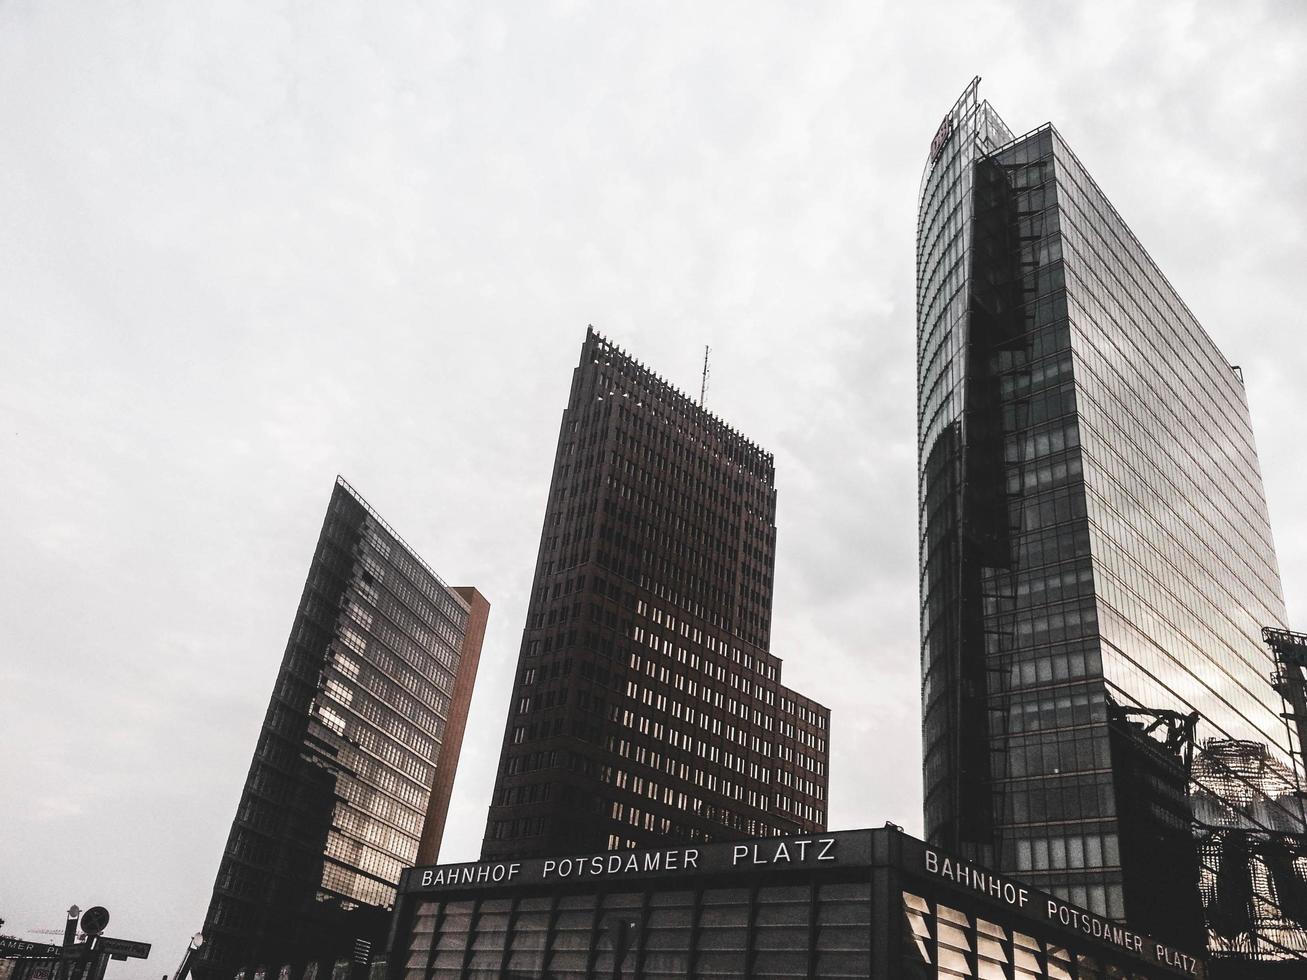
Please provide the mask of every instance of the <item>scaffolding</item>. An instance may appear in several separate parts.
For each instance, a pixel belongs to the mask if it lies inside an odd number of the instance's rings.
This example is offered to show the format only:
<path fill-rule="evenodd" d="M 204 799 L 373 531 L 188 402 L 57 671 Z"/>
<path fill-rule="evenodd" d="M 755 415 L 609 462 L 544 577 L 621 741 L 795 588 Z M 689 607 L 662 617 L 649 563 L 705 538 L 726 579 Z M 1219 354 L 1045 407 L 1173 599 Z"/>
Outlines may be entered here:
<path fill-rule="evenodd" d="M 1275 627 L 1265 627 L 1262 631 L 1262 638 L 1271 651 L 1275 664 L 1271 679 L 1273 687 L 1282 699 L 1290 752 L 1297 789 L 1301 793 L 1303 786 L 1303 777 L 1307 774 L 1302 753 L 1307 740 L 1307 635 Z"/>
<path fill-rule="evenodd" d="M 1193 815 L 1201 865 L 1199 887 L 1209 932 L 1209 950 L 1219 958 L 1253 961 L 1267 961 L 1303 958 L 1307 953 L 1307 845 L 1300 816 L 1296 774 L 1260 742 L 1230 739 L 1209 739 L 1201 743 L 1193 765 Z"/>

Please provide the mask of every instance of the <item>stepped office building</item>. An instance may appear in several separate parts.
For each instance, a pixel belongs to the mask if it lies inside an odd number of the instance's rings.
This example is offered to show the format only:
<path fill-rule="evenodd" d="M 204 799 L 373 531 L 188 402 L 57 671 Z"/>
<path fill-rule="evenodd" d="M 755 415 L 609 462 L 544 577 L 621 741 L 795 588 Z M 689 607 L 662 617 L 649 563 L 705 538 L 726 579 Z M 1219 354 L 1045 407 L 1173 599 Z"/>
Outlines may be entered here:
<path fill-rule="evenodd" d="M 1197 875 L 1186 801 L 1189 750 L 1206 738 L 1247 739 L 1289 764 L 1288 733 L 1268 677 L 1274 666 L 1258 632 L 1286 618 L 1242 376 L 1224 357 L 1051 124 L 1017 138 L 976 92 L 977 79 L 943 120 L 931 148 L 920 192 L 917 247 L 919 493 L 925 816 L 928 839 L 1114 919 L 1128 918 L 1153 931 L 1194 929 L 1192 900 L 1165 889 Z"/>
<path fill-rule="evenodd" d="M 655 845 L 669 839 L 696 841 L 809 832 L 825 827 L 829 711 L 781 684 L 781 661 L 769 651 L 775 532 L 774 458 L 591 330 L 585 339 L 563 417 L 515 683 L 483 850 L 484 858 L 541 856 Z"/>
<path fill-rule="evenodd" d="M 332 960 L 353 957 L 383 943 L 402 868 L 437 858 L 489 607 L 475 588 L 450 588 L 342 478 L 336 482 L 231 832 L 221 861 L 195 970 L 199 977 L 226 980 L 241 968 L 267 967 L 271 976 L 287 963 L 296 977 L 310 960 L 329 971 Z"/>

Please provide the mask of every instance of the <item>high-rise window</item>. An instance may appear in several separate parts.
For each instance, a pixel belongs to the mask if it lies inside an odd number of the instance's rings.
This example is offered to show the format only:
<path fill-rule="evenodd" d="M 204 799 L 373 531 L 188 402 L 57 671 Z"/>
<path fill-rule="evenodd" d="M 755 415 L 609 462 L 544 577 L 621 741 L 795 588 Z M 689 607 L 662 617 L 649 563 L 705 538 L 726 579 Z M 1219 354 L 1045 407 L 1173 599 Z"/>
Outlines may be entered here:
<path fill-rule="evenodd" d="M 595 332 L 588 330 L 562 422 L 514 691 L 483 853 L 491 858 L 643 846 L 664 839 L 704 840 L 810 831 L 824 827 L 828 710 L 779 684 L 780 660 L 769 652 L 775 538 L 774 458 Z M 778 757 L 783 770 L 806 774 L 776 791 L 765 777 Z"/>
<path fill-rule="evenodd" d="M 337 479 L 260 738 L 218 874 L 196 971 L 204 978 L 227 980 L 242 967 L 293 965 L 297 972 L 308 962 L 351 957 L 355 940 L 381 945 L 402 867 L 437 858 L 489 605 L 474 588 L 448 588 L 343 479 Z"/>
<path fill-rule="evenodd" d="M 1198 858 L 1192 833 L 1193 753 L 1233 741 L 1258 746 L 1287 767 L 1291 747 L 1260 629 L 1286 619 L 1242 376 L 1229 364 L 1052 125 L 1016 138 L 971 84 L 939 128 L 921 185 L 917 240 L 918 435 L 925 818 L 927 838 L 1096 911 L 1195 946 Z"/>

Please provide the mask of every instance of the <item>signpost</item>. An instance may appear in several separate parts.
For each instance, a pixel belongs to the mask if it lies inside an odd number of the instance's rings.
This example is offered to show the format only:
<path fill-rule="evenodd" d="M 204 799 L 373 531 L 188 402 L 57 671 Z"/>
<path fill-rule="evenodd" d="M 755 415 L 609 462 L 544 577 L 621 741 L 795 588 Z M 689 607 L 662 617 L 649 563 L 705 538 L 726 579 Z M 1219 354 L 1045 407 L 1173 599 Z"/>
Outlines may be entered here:
<path fill-rule="evenodd" d="M 97 939 L 96 947 L 97 951 L 108 954 L 115 959 L 125 960 L 130 957 L 143 959 L 147 958 L 151 949 L 151 944 L 137 941 L 125 940 L 102 936 Z"/>
<path fill-rule="evenodd" d="M 24 980 L 102 980 L 109 960 L 147 959 L 152 945 L 145 942 L 115 938 L 102 935 L 110 917 L 107 908 L 96 906 L 83 913 L 75 904 L 68 910 L 62 945 L 34 942 L 0 934 L 0 958 L 23 961 L 21 971 L 13 975 Z M 85 939 L 76 943 L 79 920 Z"/>

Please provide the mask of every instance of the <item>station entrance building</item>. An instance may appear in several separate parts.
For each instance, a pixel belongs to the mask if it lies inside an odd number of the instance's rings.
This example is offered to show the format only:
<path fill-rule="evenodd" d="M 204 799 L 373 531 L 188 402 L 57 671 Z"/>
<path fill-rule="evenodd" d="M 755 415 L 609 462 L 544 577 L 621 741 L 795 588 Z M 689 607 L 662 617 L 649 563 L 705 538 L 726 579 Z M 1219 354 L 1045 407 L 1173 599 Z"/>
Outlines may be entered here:
<path fill-rule="evenodd" d="M 474 978 L 552 978 L 574 980 L 706 978 L 827 978 L 1027 980 L 1156 980 L 1208 976 L 1200 951 L 1175 949 L 1132 929 L 938 850 L 889 826 L 876 829 L 584 855 L 411 868 L 403 874 L 386 967 L 388 980 L 470 980 Z"/>

